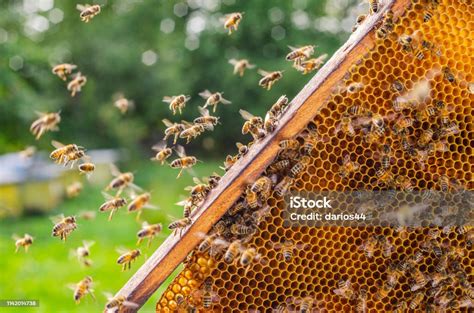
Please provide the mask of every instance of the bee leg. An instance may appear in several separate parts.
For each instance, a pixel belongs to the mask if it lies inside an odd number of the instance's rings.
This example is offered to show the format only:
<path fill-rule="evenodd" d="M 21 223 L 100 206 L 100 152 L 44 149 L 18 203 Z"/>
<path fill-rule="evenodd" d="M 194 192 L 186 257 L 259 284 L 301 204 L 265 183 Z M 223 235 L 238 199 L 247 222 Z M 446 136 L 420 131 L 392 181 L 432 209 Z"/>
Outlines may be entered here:
<path fill-rule="evenodd" d="M 184 168 L 181 168 L 177 176 L 177 179 L 181 177 L 183 169 Z"/>
<path fill-rule="evenodd" d="M 150 237 L 147 244 L 147 248 L 149 248 L 151 244 L 152 238 Z"/>

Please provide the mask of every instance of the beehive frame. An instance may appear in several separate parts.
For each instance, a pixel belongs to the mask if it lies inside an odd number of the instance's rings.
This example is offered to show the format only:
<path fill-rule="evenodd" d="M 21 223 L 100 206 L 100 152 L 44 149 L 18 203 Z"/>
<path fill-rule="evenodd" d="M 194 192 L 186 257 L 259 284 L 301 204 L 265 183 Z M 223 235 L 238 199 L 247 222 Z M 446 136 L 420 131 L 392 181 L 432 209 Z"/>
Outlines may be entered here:
<path fill-rule="evenodd" d="M 248 154 L 230 169 L 216 189 L 211 192 L 203 206 L 193 216 L 194 224 L 184 232 L 182 237 L 170 236 L 165 242 L 119 293 L 131 301 L 142 304 L 199 242 L 200 238 L 193 234 L 200 232 L 206 233 L 239 197 L 247 183 L 256 179 L 273 160 L 278 151 L 278 143 L 281 139 L 296 137 L 317 114 L 316 122 L 324 125 L 325 120 L 331 120 L 331 111 L 342 113 L 344 98 L 333 94 L 336 86 L 347 77 L 348 70 L 356 63 L 367 65 L 363 60 L 371 60 L 370 52 L 381 45 L 375 41 L 373 28 L 380 20 L 386 10 L 391 9 L 397 18 L 402 15 L 409 16 L 396 24 L 407 26 L 419 17 L 419 5 L 413 7 L 409 1 L 394 1 L 384 4 L 379 12 L 371 16 L 349 40 L 319 72 L 292 102 L 291 107 L 282 118 L 276 131 L 265 139 L 253 145 Z M 331 238 L 332 234 L 338 235 L 338 230 L 330 230 L 312 229 L 299 236 Z M 323 188 L 334 189 L 340 183 L 333 183 L 338 180 L 333 176 L 323 184 L 321 180 L 314 184 Z M 242 301 L 230 300 L 224 304 L 244 310 L 254 308 L 240 303 L 245 303 L 245 295 Z M 334 302 L 333 310 L 349 309 L 347 305 L 333 297 L 325 300 Z M 215 265 L 206 258 L 196 257 L 195 262 L 209 268 Z M 310 176 L 304 174 L 299 178 L 303 186 L 311 180 Z M 183 276 L 188 275 L 185 269 L 171 286 L 170 291 Z M 310 174 L 314 175 L 317 171 L 325 168 L 322 164 L 315 166 Z M 442 9 L 449 10 L 453 16 L 452 7 L 443 3 Z M 460 104 L 470 113 L 470 102 Z M 379 66 L 383 60 L 372 60 L 372 66 Z M 234 268 L 235 273 L 243 277 L 242 269 Z M 470 15 L 469 7 L 464 7 L 468 22 Z M 369 233 L 358 232 L 361 241 Z M 170 300 L 176 295 L 165 294 L 164 298 Z M 470 173 L 463 182 L 471 184 Z M 332 291 L 325 286 L 324 293 L 331 295 Z M 377 309 L 382 309 L 381 304 L 371 303 Z M 328 128 L 334 127 L 337 121 L 332 120 Z M 220 282 L 216 282 L 216 289 L 224 287 Z M 377 232 L 392 235 L 389 231 L 379 230 Z M 468 174 L 472 166 L 467 158 Z M 461 156 L 470 153 L 468 149 L 461 152 Z M 471 261 L 467 257 L 467 265 L 472 269 Z M 460 1 L 455 5 L 468 6 Z M 461 69 L 470 73 L 470 67 Z M 328 145 L 323 149 L 334 151 Z M 339 166 L 335 163 L 325 169 Z M 467 119 L 464 125 L 469 125 L 471 120 Z M 275 297 L 276 303 L 284 300 Z M 224 270 L 221 265 L 217 264 L 219 270 Z M 472 113 L 464 115 L 472 118 Z M 368 173 L 368 168 L 360 172 Z M 375 293 L 373 288 L 368 292 Z M 468 36 L 467 41 L 473 43 Z M 349 188 L 357 187 L 352 186 L 348 183 Z M 253 243 L 258 247 L 258 241 Z M 220 293 L 220 297 L 226 297 Z"/>

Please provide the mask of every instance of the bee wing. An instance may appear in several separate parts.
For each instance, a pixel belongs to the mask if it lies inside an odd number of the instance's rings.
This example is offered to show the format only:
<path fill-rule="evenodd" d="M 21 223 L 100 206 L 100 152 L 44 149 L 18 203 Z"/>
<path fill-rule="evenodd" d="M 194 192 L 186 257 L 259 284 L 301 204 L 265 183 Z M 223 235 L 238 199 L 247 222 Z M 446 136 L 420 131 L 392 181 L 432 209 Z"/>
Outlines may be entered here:
<path fill-rule="evenodd" d="M 209 110 L 204 108 L 200 106 L 198 106 L 198 109 L 202 117 L 203 116 L 209 116 Z"/>
<path fill-rule="evenodd" d="M 262 76 L 266 76 L 270 74 L 270 73 L 264 70 L 260 69 L 258 69 L 258 74 L 260 74 Z"/>
<path fill-rule="evenodd" d="M 130 252 L 130 250 L 124 247 L 120 246 L 121 247 L 118 247 L 115 249 L 120 255 Z"/>
<path fill-rule="evenodd" d="M 147 204 L 143 206 L 143 208 L 153 210 L 158 210 L 162 209 L 158 206 L 150 204 Z"/>
<path fill-rule="evenodd" d="M 150 224 L 146 221 L 145 220 L 142 224 L 142 228 L 148 227 L 149 225 Z"/>
<path fill-rule="evenodd" d="M 186 156 L 185 150 L 183 146 L 179 145 L 176 145 L 175 148 L 175 150 L 179 157 L 181 157 L 181 158 Z"/>
<path fill-rule="evenodd" d="M 118 176 L 122 173 L 120 171 L 115 164 L 111 163 L 109 164 L 110 170 L 113 176 Z"/>
<path fill-rule="evenodd" d="M 103 197 L 107 200 L 112 200 L 114 197 L 111 195 L 103 191 L 102 192 Z"/>
<path fill-rule="evenodd" d="M 252 69 L 256 67 L 256 66 L 257 65 L 248 63 L 247 67 L 248 69 Z"/>
<path fill-rule="evenodd" d="M 193 177 L 193 182 L 196 184 L 201 184 L 202 183 L 200 179 L 197 177 Z"/>
<path fill-rule="evenodd" d="M 231 244 L 227 241 L 223 239 L 219 238 L 218 238 L 213 241 L 213 244 L 217 246 L 221 246 L 226 247 L 230 245 Z"/>
<path fill-rule="evenodd" d="M 89 248 L 92 247 L 95 243 L 95 241 L 90 241 L 85 240 L 83 241 L 83 245 L 85 248 Z"/>
<path fill-rule="evenodd" d="M 182 120 L 181 122 L 186 128 L 193 127 L 191 126 L 195 125 L 190 122 Z"/>
<path fill-rule="evenodd" d="M 246 120 L 249 120 L 253 118 L 254 116 L 250 113 L 249 112 L 242 109 L 240 109 L 239 112 L 242 117 Z"/>
<path fill-rule="evenodd" d="M 55 148 L 59 148 L 64 147 L 64 143 L 63 145 L 62 143 L 58 141 L 52 140 L 51 143 Z"/>
<path fill-rule="evenodd" d="M 209 98 L 212 94 L 209 90 L 205 89 L 207 90 L 205 90 L 200 93 L 199 92 L 199 96 L 200 96 L 205 99 Z"/>
<path fill-rule="evenodd" d="M 152 150 L 156 151 L 160 151 L 166 148 L 167 143 L 165 143 L 167 142 L 163 140 L 161 141 L 153 146 L 152 145 Z"/>
<path fill-rule="evenodd" d="M 139 306 L 139 305 L 133 302 L 128 301 L 124 301 L 122 304 L 124 305 L 122 306 L 125 306 L 129 308 L 138 308 Z"/>
<path fill-rule="evenodd" d="M 316 59 L 317 62 L 321 62 L 325 60 L 328 56 L 328 54 L 324 54 L 322 55 L 321 55 L 317 58 Z"/>
<path fill-rule="evenodd" d="M 166 103 L 171 103 L 169 102 L 173 101 L 174 97 L 166 96 L 164 96 L 162 101 Z"/>
<path fill-rule="evenodd" d="M 220 102 L 224 104 L 231 104 L 231 101 L 228 100 L 222 97 L 221 98 Z"/>
<path fill-rule="evenodd" d="M 72 290 L 76 290 L 77 286 L 77 284 L 71 283 L 70 283 L 66 285 L 66 287 Z"/>
<path fill-rule="evenodd" d="M 175 204 L 179 206 L 183 206 L 187 205 L 189 201 L 186 199 L 184 200 L 183 200 L 179 202 L 175 203 Z"/>
<path fill-rule="evenodd" d="M 173 125 L 173 123 L 167 119 L 163 119 L 162 121 L 165 125 L 167 127 L 172 127 Z"/>
<path fill-rule="evenodd" d="M 77 10 L 82 11 L 90 7 L 90 5 L 86 4 L 85 5 L 81 4 L 77 4 L 76 7 Z"/>
<path fill-rule="evenodd" d="M 40 117 L 42 117 L 46 115 L 46 113 L 38 111 L 34 111 L 36 112 L 34 113 Z"/>
<path fill-rule="evenodd" d="M 12 237 L 12 239 L 16 241 L 17 240 L 21 239 L 21 237 L 16 234 L 13 234 Z"/>
<path fill-rule="evenodd" d="M 57 224 L 58 223 L 64 219 L 64 214 L 59 214 L 61 215 L 58 215 L 50 217 L 50 221 L 51 220 L 53 224 Z"/>
<path fill-rule="evenodd" d="M 238 62 L 238 60 L 234 59 L 230 59 L 228 62 L 233 65 L 236 65 Z"/>
<path fill-rule="evenodd" d="M 292 51 L 293 51 L 300 49 L 289 45 L 288 45 L 288 48 Z"/>

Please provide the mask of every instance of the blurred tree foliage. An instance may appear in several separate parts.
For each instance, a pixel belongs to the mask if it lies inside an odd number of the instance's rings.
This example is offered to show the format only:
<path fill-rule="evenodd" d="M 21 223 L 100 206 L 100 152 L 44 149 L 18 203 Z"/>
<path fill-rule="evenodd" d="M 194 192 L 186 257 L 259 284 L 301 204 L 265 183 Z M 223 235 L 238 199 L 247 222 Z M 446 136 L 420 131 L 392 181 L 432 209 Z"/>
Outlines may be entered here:
<path fill-rule="evenodd" d="M 164 129 L 161 119 L 168 118 L 173 121 L 191 120 L 198 115 L 198 106 L 205 103 L 197 94 L 205 89 L 224 92 L 224 96 L 232 101 L 230 106 L 220 105 L 216 113 L 222 122 L 213 133 L 206 133 L 191 144 L 188 150 L 202 158 L 213 157 L 234 149 L 234 141 L 248 141 L 239 134 L 242 120 L 238 112 L 241 107 L 256 115 L 263 115 L 281 94 L 286 94 L 292 99 L 312 76 L 297 73 L 284 58 L 288 50 L 287 45 L 298 46 L 308 44 L 317 44 L 316 55 L 326 53 L 330 55 L 348 38 L 348 33 L 336 22 L 346 16 L 349 0 L 341 1 L 339 10 L 324 0 L 293 0 L 254 1 L 210 0 L 169 1 L 122 0 L 95 2 L 103 5 L 101 13 L 88 23 L 81 22 L 74 3 L 69 1 L 35 0 L 11 1 L 1 0 L 0 28 L 0 152 L 18 150 L 31 143 L 49 151 L 51 138 L 66 143 L 75 142 L 90 149 L 123 147 L 133 151 L 151 153 L 148 147 L 162 138 Z M 243 78 L 232 75 L 232 66 L 227 62 L 231 58 L 247 58 L 259 68 L 267 70 L 285 70 L 283 79 L 269 92 L 258 86 L 259 77 L 255 69 L 247 71 Z M 74 63 L 89 80 L 81 93 L 72 98 L 67 94 L 66 83 L 50 73 L 52 66 L 64 62 Z M 28 129 L 35 116 L 35 111 L 47 112 L 61 110 L 60 132 L 47 133 L 37 144 Z M 182 93 L 193 96 L 182 116 L 173 116 L 161 98 Z M 237 11 L 246 12 L 237 32 L 228 37 L 220 19 L 224 14 Z M 113 105 L 113 96 L 120 92 L 135 102 L 135 109 L 122 116 Z M 328 31 L 331 22 L 336 30 Z M 318 25 L 324 25 L 327 29 L 318 29 Z"/>

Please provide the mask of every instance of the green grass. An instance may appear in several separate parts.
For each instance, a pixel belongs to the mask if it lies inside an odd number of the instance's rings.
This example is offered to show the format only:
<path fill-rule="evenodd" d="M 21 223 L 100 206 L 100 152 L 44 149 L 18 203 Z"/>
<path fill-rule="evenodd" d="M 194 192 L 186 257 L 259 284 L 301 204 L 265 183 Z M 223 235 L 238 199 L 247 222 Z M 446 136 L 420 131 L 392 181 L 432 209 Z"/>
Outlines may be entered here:
<path fill-rule="evenodd" d="M 118 211 L 111 222 L 107 221 L 108 214 L 100 214 L 97 209 L 103 200 L 99 187 L 87 185 L 78 198 L 64 201 L 53 213 L 43 216 L 33 216 L 0 221 L 0 249 L 2 256 L 0 260 L 0 299 L 35 299 L 40 301 L 40 308 L 1 309 L 2 312 L 95 312 L 103 310 L 106 299 L 102 292 L 116 293 L 143 263 L 146 257 L 141 257 L 132 267 L 131 271 L 122 272 L 116 261 L 119 254 L 114 250 L 120 246 L 131 248 L 136 248 L 136 233 L 140 228 L 140 224 L 136 222 L 134 214 L 128 215 L 123 208 Z M 135 166 L 137 184 L 152 192 L 152 203 L 160 207 L 159 211 L 146 210 L 141 219 L 153 223 L 161 222 L 166 227 L 170 220 L 168 214 L 181 217 L 181 208 L 173 204 L 181 199 L 179 195 L 185 195 L 183 188 L 192 183 L 191 176 L 185 173 L 179 180 L 175 179 L 177 171 L 164 167 L 149 164 Z M 47 217 L 58 214 L 73 215 L 82 210 L 94 210 L 98 212 L 95 220 L 78 220 L 78 229 L 71 234 L 66 243 L 50 236 L 53 224 Z M 90 275 L 96 283 L 94 288 L 97 301 L 87 297 L 77 306 L 73 299 L 73 291 L 67 288 L 67 284 L 79 282 L 85 275 Z M 94 263 L 91 268 L 82 267 L 76 259 L 68 257 L 70 250 L 79 246 L 83 240 L 95 240 L 95 244 L 91 249 L 91 257 Z M 22 251 L 16 254 L 14 243 L 11 237 L 13 233 L 20 234 L 28 233 L 36 238 L 27 255 Z M 141 312 L 154 312 L 155 304 L 171 278 L 169 278 L 142 308 Z M 150 256 L 170 232 L 165 228 L 162 237 L 156 239 L 148 250 L 143 242 L 141 248 L 143 256 Z M 217 169 L 216 163 L 202 163 L 195 168 L 198 176 L 208 175 Z"/>

